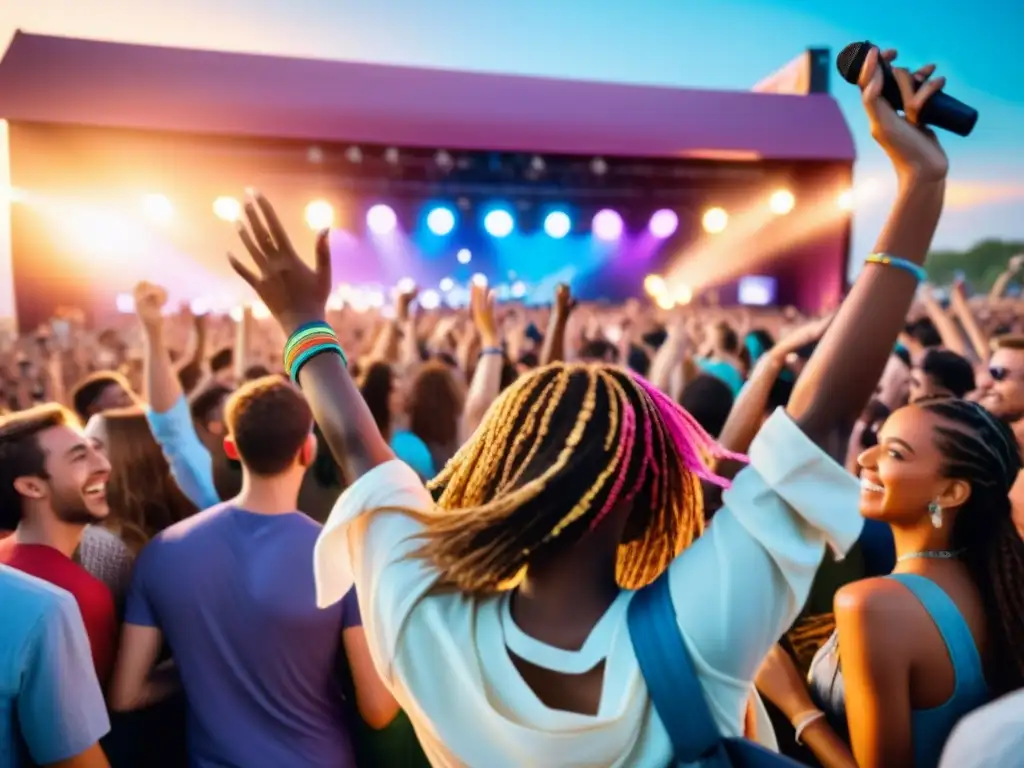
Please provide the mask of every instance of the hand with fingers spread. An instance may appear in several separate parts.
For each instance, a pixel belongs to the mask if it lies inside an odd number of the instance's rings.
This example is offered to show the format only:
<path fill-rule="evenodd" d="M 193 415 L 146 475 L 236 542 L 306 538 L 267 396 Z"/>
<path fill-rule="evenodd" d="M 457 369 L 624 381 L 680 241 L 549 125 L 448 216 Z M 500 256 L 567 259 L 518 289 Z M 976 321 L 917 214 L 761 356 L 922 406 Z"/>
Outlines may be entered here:
<path fill-rule="evenodd" d="M 481 342 L 484 348 L 496 348 L 501 346 L 501 340 L 495 315 L 495 293 L 485 285 L 473 283 L 471 287 L 471 313 L 474 324 L 480 336 Z"/>
<path fill-rule="evenodd" d="M 331 272 L 328 230 L 321 231 L 316 238 L 316 265 L 312 269 L 298 256 L 272 205 L 260 193 L 252 193 L 244 208 L 247 225 L 238 222 L 238 233 L 256 268 L 254 272 L 244 265 L 232 253 L 228 256 L 231 266 L 254 290 L 280 325 L 286 334 L 290 334 L 303 324 L 324 319 L 325 307 L 331 286 Z"/>
<path fill-rule="evenodd" d="M 948 159 L 932 132 L 918 125 L 918 118 L 925 103 L 945 85 L 945 77 L 931 79 L 936 65 L 926 65 L 913 74 L 904 68 L 892 67 L 893 76 L 899 88 L 904 107 L 904 117 L 900 116 L 883 96 L 884 79 L 881 62 L 892 63 L 898 54 L 895 50 L 880 51 L 874 47 L 867 56 L 858 81 L 873 137 L 887 153 L 899 174 L 925 181 L 945 179 L 948 169 Z"/>

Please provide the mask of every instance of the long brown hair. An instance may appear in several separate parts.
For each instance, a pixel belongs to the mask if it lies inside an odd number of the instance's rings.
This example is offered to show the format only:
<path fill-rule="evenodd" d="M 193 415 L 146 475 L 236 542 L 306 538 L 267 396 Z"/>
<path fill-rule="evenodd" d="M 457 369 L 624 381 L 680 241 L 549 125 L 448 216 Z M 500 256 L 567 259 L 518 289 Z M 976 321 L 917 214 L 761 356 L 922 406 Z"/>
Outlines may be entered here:
<path fill-rule="evenodd" d="M 393 371 L 388 363 L 380 361 L 375 361 L 365 368 L 358 380 L 360 392 L 370 411 L 378 428 L 385 439 L 390 440 L 392 429 L 390 406 L 390 397 L 393 387 L 397 385 Z"/>
<path fill-rule="evenodd" d="M 168 463 L 152 434 L 143 411 L 135 407 L 105 411 L 101 414 L 108 434 L 105 449 L 111 465 L 111 474 L 107 486 L 107 497 L 111 512 L 106 524 L 117 532 L 129 547 L 138 551 L 154 536 L 169 526 L 194 514 L 198 510 L 181 490 L 172 477 Z"/>
<path fill-rule="evenodd" d="M 410 430 L 426 444 L 434 457 L 438 470 L 459 447 L 459 426 L 465 399 L 465 392 L 447 365 L 442 362 L 434 360 L 423 365 L 416 375 L 410 389 L 407 409 L 410 421 Z"/>

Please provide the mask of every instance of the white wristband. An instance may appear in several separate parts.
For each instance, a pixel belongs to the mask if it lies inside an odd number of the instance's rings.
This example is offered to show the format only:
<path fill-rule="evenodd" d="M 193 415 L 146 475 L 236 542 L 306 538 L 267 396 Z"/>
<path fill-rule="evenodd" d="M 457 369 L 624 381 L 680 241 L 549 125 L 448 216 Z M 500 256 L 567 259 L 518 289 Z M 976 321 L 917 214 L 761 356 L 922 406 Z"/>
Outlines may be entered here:
<path fill-rule="evenodd" d="M 795 730 L 794 741 L 799 745 L 803 745 L 802 736 L 803 732 L 812 724 L 818 720 L 825 717 L 825 712 L 818 710 L 804 713 L 797 721 L 793 723 Z"/>

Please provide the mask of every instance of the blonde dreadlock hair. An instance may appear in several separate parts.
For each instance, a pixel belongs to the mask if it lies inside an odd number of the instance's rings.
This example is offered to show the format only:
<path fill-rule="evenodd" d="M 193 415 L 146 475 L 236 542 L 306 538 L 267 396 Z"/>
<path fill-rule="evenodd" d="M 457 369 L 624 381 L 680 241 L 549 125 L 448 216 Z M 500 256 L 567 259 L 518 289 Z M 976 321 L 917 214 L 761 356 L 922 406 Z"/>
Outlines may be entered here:
<path fill-rule="evenodd" d="M 531 561 L 558 546 L 571 546 L 601 523 L 616 505 L 631 503 L 633 509 L 617 553 L 617 580 L 623 588 L 636 589 L 654 580 L 704 529 L 701 479 L 726 487 L 727 481 L 715 475 L 704 462 L 717 458 L 744 458 L 720 448 L 680 406 L 636 374 L 605 364 L 555 364 L 534 371 L 513 383 L 492 406 L 483 424 L 431 483 L 440 512 L 423 516 L 425 542 L 416 555 L 431 560 L 440 571 L 438 586 L 473 593 L 495 592 L 516 585 Z"/>

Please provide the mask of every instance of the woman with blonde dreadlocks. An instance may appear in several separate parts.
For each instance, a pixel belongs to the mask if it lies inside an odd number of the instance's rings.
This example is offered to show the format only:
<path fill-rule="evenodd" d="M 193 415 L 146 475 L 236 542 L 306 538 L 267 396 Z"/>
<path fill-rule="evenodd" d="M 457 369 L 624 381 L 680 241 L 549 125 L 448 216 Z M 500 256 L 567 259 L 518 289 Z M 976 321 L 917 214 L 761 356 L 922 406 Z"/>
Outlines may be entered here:
<path fill-rule="evenodd" d="M 843 552 L 860 534 L 856 482 L 817 446 L 862 411 L 901 329 L 942 207 L 946 160 L 936 143 L 909 122 L 937 85 L 924 85 L 915 96 L 901 69 L 906 121 L 880 99 L 882 80 L 874 53 L 864 68 L 864 102 L 873 130 L 895 165 L 901 184 L 891 217 L 869 262 L 796 385 L 789 406 L 769 419 L 750 450 L 750 466 L 740 472 L 703 537 L 700 480 L 719 481 L 703 463 L 723 453 L 681 409 L 639 377 L 612 366 L 552 364 L 520 379 L 497 399 L 480 428 L 434 482 L 436 504 L 411 469 L 395 459 L 348 374 L 336 335 L 323 322 L 323 308 L 332 284 L 326 232 L 318 238 L 316 268 L 308 267 L 296 253 L 270 204 L 257 193 L 249 199 L 240 235 L 256 266 L 255 271 L 231 257 L 233 268 L 253 287 L 289 336 L 285 364 L 301 386 L 333 452 L 358 480 L 340 497 L 318 543 L 314 564 L 320 605 L 334 603 L 355 582 L 370 652 L 383 679 L 407 713 L 433 766 L 492 768 L 531 766 L 665 766 L 674 759 L 668 732 L 652 707 L 624 619 L 632 591 L 666 572 L 678 623 L 716 725 L 724 735 L 739 735 L 752 681 L 762 659 L 800 610 L 827 542 Z"/>

